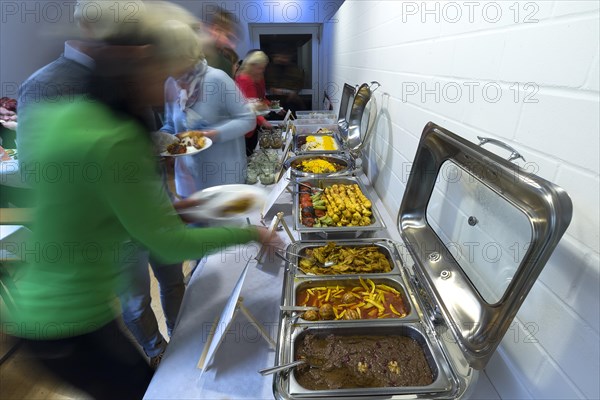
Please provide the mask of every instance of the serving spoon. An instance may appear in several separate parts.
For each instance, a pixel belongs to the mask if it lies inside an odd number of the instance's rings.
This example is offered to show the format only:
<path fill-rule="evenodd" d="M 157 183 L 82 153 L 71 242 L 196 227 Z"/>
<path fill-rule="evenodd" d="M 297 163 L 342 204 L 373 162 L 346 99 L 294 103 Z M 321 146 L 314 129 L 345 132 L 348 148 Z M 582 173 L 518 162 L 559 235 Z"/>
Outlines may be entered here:
<path fill-rule="evenodd" d="M 281 365 L 264 369 L 257 371 L 263 376 L 271 374 L 282 371 L 285 371 L 296 367 L 308 363 L 307 360 L 296 360 L 296 361 Z M 309 364 L 311 368 L 320 368 L 320 366 Z"/>
<path fill-rule="evenodd" d="M 302 312 L 314 310 L 314 311 L 318 311 L 319 309 L 318 307 L 310 306 L 285 306 L 283 305 L 279 307 L 281 311 L 296 312 Z"/>

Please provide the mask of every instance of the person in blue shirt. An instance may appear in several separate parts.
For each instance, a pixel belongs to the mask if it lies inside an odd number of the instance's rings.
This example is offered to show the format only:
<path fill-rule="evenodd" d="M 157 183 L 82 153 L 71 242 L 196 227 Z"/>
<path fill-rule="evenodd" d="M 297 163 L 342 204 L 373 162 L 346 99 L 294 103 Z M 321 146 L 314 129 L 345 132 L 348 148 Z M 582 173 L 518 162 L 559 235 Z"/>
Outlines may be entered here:
<path fill-rule="evenodd" d="M 256 126 L 256 117 L 234 81 L 224 72 L 208 65 L 205 59 L 201 59 L 190 72 L 177 79 L 171 78 L 167 79 L 165 94 L 166 99 L 164 124 L 161 130 L 171 134 L 179 134 L 188 131 L 202 131 L 203 135 L 211 139 L 213 143 L 211 147 L 194 155 L 179 157 L 175 160 L 175 182 L 178 195 L 186 197 L 197 191 L 217 185 L 245 183 L 247 162 L 244 135 Z"/>

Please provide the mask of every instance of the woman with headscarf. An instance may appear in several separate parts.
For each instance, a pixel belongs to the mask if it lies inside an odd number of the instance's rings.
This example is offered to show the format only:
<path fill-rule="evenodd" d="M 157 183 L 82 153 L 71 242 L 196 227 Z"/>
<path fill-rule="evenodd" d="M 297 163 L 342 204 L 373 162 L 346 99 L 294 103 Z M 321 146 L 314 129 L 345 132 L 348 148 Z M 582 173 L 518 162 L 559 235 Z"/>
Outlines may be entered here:
<path fill-rule="evenodd" d="M 169 78 L 166 83 L 165 96 L 166 100 L 164 125 L 160 130 L 173 134 L 185 135 L 190 131 L 199 131 L 214 142 L 211 147 L 195 155 L 179 157 L 175 160 L 175 180 L 177 193 L 182 197 L 186 197 L 197 191 L 209 187 L 226 184 L 245 183 L 246 161 L 244 135 L 255 127 L 255 116 L 235 83 L 224 71 L 208 66 L 203 55 L 190 71 L 177 78 Z"/>
<path fill-rule="evenodd" d="M 120 330 L 117 320 L 118 306 L 116 295 L 120 281 L 120 262 L 130 255 L 122 252 L 122 242 L 135 239 L 165 263 L 198 258 L 227 246 L 254 241 L 267 242 L 270 237 L 264 230 L 255 227 L 239 228 L 190 228 L 181 221 L 162 187 L 149 132 L 145 124 L 145 112 L 149 106 L 160 106 L 164 101 L 164 82 L 168 76 L 181 76 L 198 62 L 200 56 L 196 33 L 186 23 L 173 20 L 146 25 L 150 18 L 139 13 L 137 22 L 105 35 L 106 43 L 97 49 L 88 92 L 63 102 L 44 102 L 31 109 L 31 117 L 45 121 L 45 133 L 31 150 L 40 178 L 31 181 L 35 199 L 33 236 L 24 259 L 22 275 L 12 296 L 15 306 L 10 313 L 2 312 L 2 332 L 21 338 L 30 359 L 39 362 L 55 375 L 96 399 L 142 399 L 153 373 L 143 356 Z M 146 15 L 157 15 L 148 1 Z"/>
<path fill-rule="evenodd" d="M 251 99 L 257 99 L 263 103 L 268 104 L 266 97 L 266 91 L 264 73 L 269 60 L 266 54 L 260 50 L 256 50 L 247 54 L 236 74 L 236 83 L 246 98 Z M 246 133 L 246 153 L 248 156 L 252 154 L 258 142 L 258 133 L 255 129 Z M 270 122 L 263 116 L 256 116 L 257 127 L 272 128 Z"/>

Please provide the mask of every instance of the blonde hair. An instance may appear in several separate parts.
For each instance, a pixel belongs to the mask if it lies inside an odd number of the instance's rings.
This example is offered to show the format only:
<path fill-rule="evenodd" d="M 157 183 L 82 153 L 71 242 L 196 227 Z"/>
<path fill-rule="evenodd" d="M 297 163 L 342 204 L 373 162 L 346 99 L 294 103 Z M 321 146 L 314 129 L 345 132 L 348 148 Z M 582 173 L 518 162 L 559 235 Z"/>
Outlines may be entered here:
<path fill-rule="evenodd" d="M 269 61 L 268 57 L 263 51 L 257 50 L 259 51 L 254 51 L 246 56 L 242 63 L 240 67 L 240 71 L 247 71 L 248 68 L 253 65 L 267 65 Z"/>
<path fill-rule="evenodd" d="M 133 0 L 77 0 L 74 10 L 74 20 L 81 29 L 81 33 L 84 39 L 105 41 L 117 36 L 127 35 L 142 30 L 149 29 L 167 19 L 178 20 L 197 30 L 201 27 L 201 23 L 194 15 L 184 8 L 168 1 L 156 0 L 149 1 Z"/>
<path fill-rule="evenodd" d="M 202 51 L 202 47 L 199 36 L 196 33 L 190 26 L 183 22 L 178 20 L 166 20 L 155 26 L 157 41 L 157 54 L 162 58 L 173 64 L 178 64 L 179 66 L 194 65 L 199 61 L 204 59 L 204 55 Z"/>
<path fill-rule="evenodd" d="M 84 39 L 91 40 L 103 41 L 113 44 L 123 44 L 134 45 L 151 44 L 155 46 L 157 56 L 170 63 L 182 65 L 193 65 L 204 58 L 202 51 L 202 45 L 196 32 L 201 25 L 198 19 L 186 9 L 167 1 L 113 0 L 78 0 L 75 8 L 74 17 L 80 28 Z"/>

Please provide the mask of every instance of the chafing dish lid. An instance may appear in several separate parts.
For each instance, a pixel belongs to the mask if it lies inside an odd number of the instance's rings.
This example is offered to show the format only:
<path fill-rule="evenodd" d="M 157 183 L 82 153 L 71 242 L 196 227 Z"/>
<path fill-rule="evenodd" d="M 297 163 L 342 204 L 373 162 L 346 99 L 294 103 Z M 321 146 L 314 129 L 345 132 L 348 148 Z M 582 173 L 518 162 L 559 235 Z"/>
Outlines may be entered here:
<path fill-rule="evenodd" d="M 348 119 L 348 128 L 340 127 L 340 135 L 344 143 L 346 148 L 356 155 L 369 141 L 377 114 L 377 105 L 374 97 L 372 97 L 373 91 L 379 87 L 379 83 L 373 82 L 370 84 L 364 83 L 358 87 L 354 96 Z M 377 85 L 374 90 L 371 87 L 375 85 Z"/>
<path fill-rule="evenodd" d="M 516 165 L 430 122 L 425 126 L 416 154 L 398 216 L 399 229 L 406 246 L 415 263 L 414 272 L 433 297 L 469 363 L 473 368 L 483 369 L 491 357 L 513 320 L 522 303 L 569 224 L 572 216 L 572 203 L 566 192 L 559 187 L 535 175 L 525 172 Z"/>
<path fill-rule="evenodd" d="M 353 103 L 354 98 L 356 91 L 356 87 L 352 86 L 345 82 L 342 92 L 342 96 L 340 102 L 340 108 L 338 114 L 338 124 L 340 132 L 340 135 L 345 142 L 346 138 L 348 133 L 348 118 L 350 114 L 350 109 Z"/>

